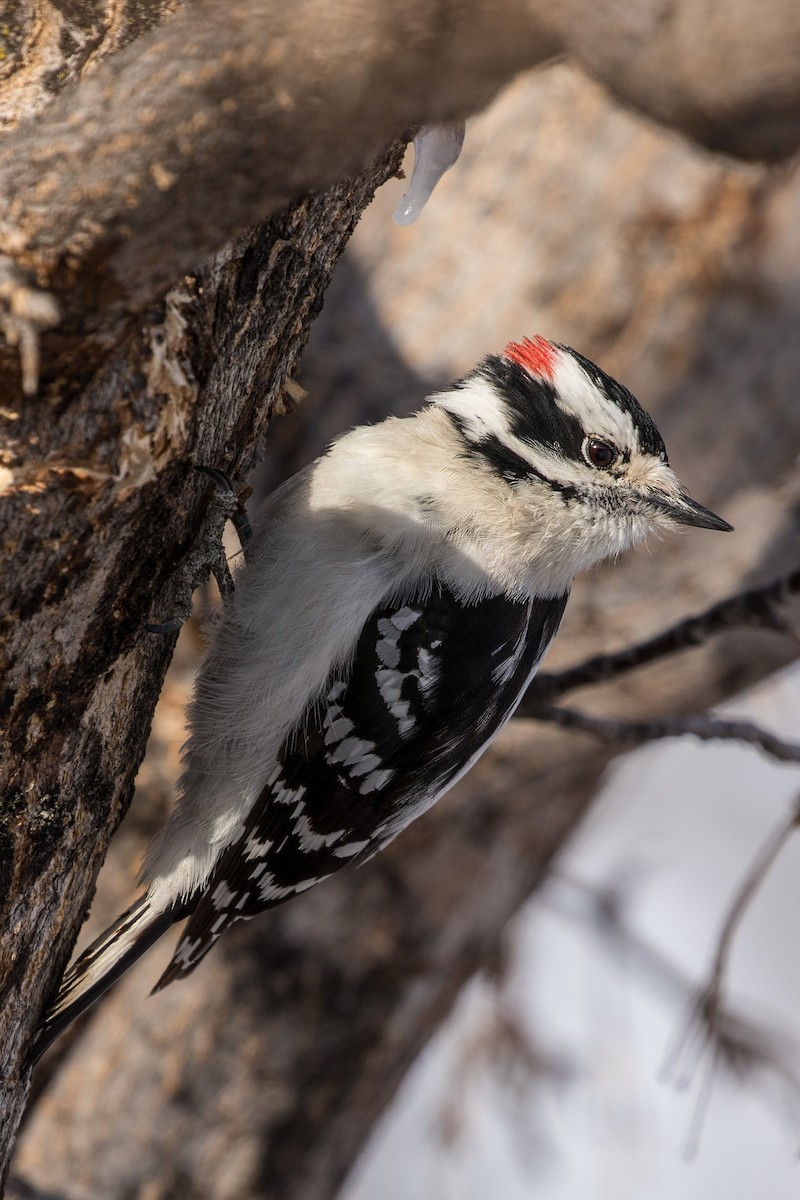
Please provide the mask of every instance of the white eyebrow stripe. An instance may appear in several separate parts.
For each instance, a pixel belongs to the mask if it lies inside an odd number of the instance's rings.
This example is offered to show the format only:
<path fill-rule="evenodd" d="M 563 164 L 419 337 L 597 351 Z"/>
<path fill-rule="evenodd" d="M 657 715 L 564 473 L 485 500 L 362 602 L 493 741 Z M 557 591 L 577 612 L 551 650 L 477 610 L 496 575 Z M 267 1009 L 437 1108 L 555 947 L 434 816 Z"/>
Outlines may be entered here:
<path fill-rule="evenodd" d="M 638 432 L 632 414 L 605 396 L 587 376 L 578 362 L 568 353 L 559 351 L 555 375 L 555 402 L 562 411 L 579 421 L 587 434 L 593 434 L 606 437 L 621 448 L 634 449 L 638 444 Z"/>

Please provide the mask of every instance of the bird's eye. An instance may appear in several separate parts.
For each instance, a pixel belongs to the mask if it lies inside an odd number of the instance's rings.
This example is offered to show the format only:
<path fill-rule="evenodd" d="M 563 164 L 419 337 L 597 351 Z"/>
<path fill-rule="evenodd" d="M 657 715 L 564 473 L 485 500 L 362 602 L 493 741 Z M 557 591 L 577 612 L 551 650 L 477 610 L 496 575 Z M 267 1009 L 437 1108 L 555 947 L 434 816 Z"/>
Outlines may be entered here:
<path fill-rule="evenodd" d="M 583 452 L 586 459 L 591 465 L 600 469 L 605 469 L 611 466 L 617 458 L 617 451 L 615 447 L 602 439 L 590 436 L 585 439 L 583 446 Z"/>

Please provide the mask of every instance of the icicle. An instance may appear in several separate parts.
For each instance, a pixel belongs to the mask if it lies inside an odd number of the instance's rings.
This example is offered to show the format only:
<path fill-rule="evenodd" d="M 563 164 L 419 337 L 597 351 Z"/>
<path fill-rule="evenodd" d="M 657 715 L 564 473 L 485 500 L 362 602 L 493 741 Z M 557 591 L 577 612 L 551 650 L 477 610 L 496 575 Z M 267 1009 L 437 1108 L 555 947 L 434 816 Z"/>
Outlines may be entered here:
<path fill-rule="evenodd" d="M 400 225 L 407 225 L 416 221 L 440 179 L 457 161 L 464 141 L 465 127 L 463 120 L 423 126 L 417 132 L 413 140 L 415 158 L 411 182 L 393 214 L 393 221 Z"/>

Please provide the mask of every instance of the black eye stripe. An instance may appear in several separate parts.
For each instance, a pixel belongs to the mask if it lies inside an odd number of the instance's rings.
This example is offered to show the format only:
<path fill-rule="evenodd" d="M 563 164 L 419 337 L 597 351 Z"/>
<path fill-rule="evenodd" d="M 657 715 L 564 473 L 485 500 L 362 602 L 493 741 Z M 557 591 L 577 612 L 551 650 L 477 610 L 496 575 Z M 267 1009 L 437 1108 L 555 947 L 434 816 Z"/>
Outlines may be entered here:
<path fill-rule="evenodd" d="M 459 382 L 462 387 L 468 386 L 470 378 L 484 378 L 501 395 L 506 408 L 509 432 L 522 442 L 533 447 L 539 446 L 580 463 L 587 463 L 584 446 L 587 433 L 577 416 L 567 411 L 557 403 L 555 386 L 550 381 L 533 377 L 517 363 L 502 356 L 489 356 L 472 375 Z M 659 433 L 649 416 L 641 407 L 633 395 L 594 364 L 570 348 L 559 346 L 576 360 L 594 385 L 606 400 L 631 418 L 636 433 L 637 449 L 666 461 L 666 453 Z M 614 449 L 617 459 L 629 460 L 630 450 L 623 451 L 615 445 Z"/>
<path fill-rule="evenodd" d="M 562 499 L 567 502 L 578 497 L 579 489 L 572 484 L 555 480 L 535 468 L 530 462 L 518 455 L 498 438 L 492 435 L 487 435 L 477 440 L 470 439 L 465 433 L 465 426 L 454 414 L 448 413 L 449 418 L 464 440 L 466 452 L 476 459 L 486 461 L 507 483 L 512 484 L 536 478 L 545 483 L 561 495 Z"/>
<path fill-rule="evenodd" d="M 482 459 L 512 486 L 527 478 L 538 477 L 570 499 L 577 487 L 551 478 L 559 473 L 549 458 L 567 460 L 596 471 L 622 469 L 639 453 L 652 454 L 666 462 L 666 453 L 657 430 L 634 396 L 594 364 L 568 347 L 558 346 L 575 360 L 606 403 L 631 419 L 634 437 L 630 444 L 619 445 L 605 436 L 587 431 L 578 416 L 559 400 L 557 370 L 553 379 L 537 377 L 512 360 L 500 355 L 489 356 L 474 371 L 452 386 L 453 392 L 469 388 L 471 381 L 487 383 L 502 402 L 497 427 L 490 433 L 491 423 L 481 419 L 479 406 L 471 419 L 468 408 L 461 414 L 447 413 L 462 438 L 471 456 Z M 537 450 L 546 452 L 547 461 L 537 468 L 529 461 L 538 462 Z"/>
<path fill-rule="evenodd" d="M 471 452 L 486 459 L 498 473 L 508 482 L 516 482 L 529 478 L 533 471 L 530 463 L 501 442 L 499 438 L 492 435 L 487 435 L 478 442 L 470 443 Z"/>

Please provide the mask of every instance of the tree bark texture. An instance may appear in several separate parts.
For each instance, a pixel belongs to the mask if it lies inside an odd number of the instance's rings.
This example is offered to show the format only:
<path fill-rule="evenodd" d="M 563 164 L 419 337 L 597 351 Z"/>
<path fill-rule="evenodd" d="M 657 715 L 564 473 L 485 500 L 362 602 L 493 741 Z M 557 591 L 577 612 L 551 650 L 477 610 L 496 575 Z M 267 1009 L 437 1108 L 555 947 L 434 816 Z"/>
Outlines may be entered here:
<path fill-rule="evenodd" d="M 145 633 L 144 623 L 170 614 L 179 598 L 171 581 L 190 554 L 209 494 L 192 464 L 217 464 L 237 477 L 248 470 L 269 418 L 283 403 L 283 384 L 302 347 L 337 257 L 375 187 L 398 167 L 400 144 L 355 179 L 294 205 L 244 237 L 153 306 L 93 379 L 79 379 L 62 369 L 58 384 L 68 398 L 40 394 L 15 410 L 5 451 L 15 457 L 0 511 L 4 552 L 3 623 L 3 730 L 0 904 L 4 934 L 0 947 L 0 1008 L 2 1012 L 0 1128 L 7 1147 L 25 1096 L 24 1049 L 73 943 L 111 832 L 126 808 L 173 643 Z"/>
<path fill-rule="evenodd" d="M 571 55 L 628 102 L 718 148 L 753 157 L 780 157 L 796 150 L 800 125 L 800 9 L 790 0 L 767 0 L 754 22 L 749 0 L 731 0 L 722 16 L 713 0 L 613 5 L 576 0 L 559 6 L 531 0 L 420 0 L 400 5 L 365 0 L 332 6 L 328 0 L 242 0 L 229 4 L 197 0 L 120 50 L 121 43 L 168 8 L 162 1 L 124 18 L 102 4 L 40 8 L 21 0 L 8 27 L 7 98 L 0 108 L 8 123 L 45 106 L 45 97 L 80 70 L 83 77 L 49 104 L 35 123 L 24 119 L 0 146 L 0 250 L 58 299 L 63 315 L 59 330 L 46 336 L 45 387 L 68 369 L 79 337 L 81 361 L 94 364 L 107 354 L 120 322 L 146 305 L 204 257 L 295 195 L 328 185 L 358 169 L 386 142 L 414 125 L 478 112 L 517 73 L 556 55 Z M 12 73 L 26 51 L 47 59 L 47 50 L 63 64 L 37 76 L 35 68 Z M 0 388 L 15 377 L 15 355 L 0 355 Z"/>
<path fill-rule="evenodd" d="M 609 104 L 597 87 L 563 68 L 518 83 L 471 128 L 463 161 L 450 173 L 417 227 L 400 231 L 387 221 L 395 196 L 382 195 L 355 235 L 314 336 L 300 381 L 311 394 L 294 416 L 273 426 L 274 447 L 289 461 L 302 423 L 324 440 L 351 420 L 404 409 L 509 338 L 538 331 L 581 348 L 630 385 L 657 418 L 677 471 L 697 497 L 735 523 L 734 536 L 676 535 L 579 583 L 548 667 L 648 634 L 742 586 L 769 578 L 798 562 L 800 494 L 795 463 L 800 436 L 797 259 L 800 252 L 800 178 L 714 161 Z M 151 999 L 145 998 L 171 948 L 162 945 L 130 974 L 54 1064 L 19 1148 L 16 1186 L 73 1200 L 131 1197 L 316 1199 L 335 1195 L 381 1109 L 471 973 L 497 958 L 504 924 L 539 880 L 583 813 L 609 752 L 586 739 L 518 722 L 460 786 L 371 865 L 337 878 L 224 939 L 195 975 Z M 75 540 L 89 554 L 101 537 L 122 542 L 139 569 L 139 587 L 118 603 L 119 571 L 77 628 L 85 647 L 108 646 L 94 667 L 105 706 L 88 697 L 85 710 L 109 739 L 135 666 L 165 652 L 141 634 L 142 621 L 169 610 L 168 576 L 203 489 L 159 462 L 148 531 L 135 521 L 135 491 L 118 517 L 108 501 L 94 527 L 75 523 Z M 716 701 L 785 661 L 795 650 L 772 634 L 738 633 L 698 653 L 680 655 L 586 701 L 601 711 L 642 714 L 695 709 Z M 242 370 L 219 306 L 203 309 L 205 275 L 172 296 L 153 325 L 174 338 L 190 303 L 198 303 L 204 337 L 189 362 L 200 381 L 198 431 L 178 459 L 223 448 L 212 425 L 211 397 L 225 395 L 225 429 L 238 429 L 248 419 L 240 406 L 267 377 L 258 367 Z M 121 807 L 122 784 L 84 766 L 90 738 L 69 713 L 58 745 L 95 797 L 56 815 L 84 871 L 99 859 L 100 825 Z M 86 936 L 115 916 L 133 876 L 130 859 L 138 831 L 127 823 Z M 298 234 L 282 226 L 266 256 L 278 265 Z M 32 904 L 55 903 L 42 875 L 32 875 Z M 55 624 L 41 627 L 49 653 L 64 657 Z M 151 371 L 153 332 L 145 326 L 140 375 Z M 74 685 L 62 662 L 60 692 L 47 691 L 40 710 Z M 141 404 L 130 385 L 113 391 L 115 405 Z M 131 815 L 140 827 L 161 819 L 144 816 L 145 794 Z M 157 494 L 169 503 L 152 542 Z M 55 944 L 63 956 L 76 915 Z M 44 917 L 34 957 L 45 958 Z M 21 817 L 30 822 L 43 806 L 30 802 Z M 167 362 L 186 363 L 180 340 Z M 119 475 L 110 451 L 96 459 Z M 166 753 L 157 727 L 153 758 Z M 44 779 L 48 795 L 58 795 L 57 778 Z M 151 704 L 154 684 L 134 701 Z M 240 470 L 241 457 L 216 460 Z"/>

